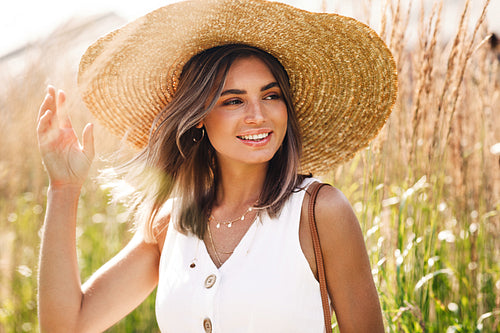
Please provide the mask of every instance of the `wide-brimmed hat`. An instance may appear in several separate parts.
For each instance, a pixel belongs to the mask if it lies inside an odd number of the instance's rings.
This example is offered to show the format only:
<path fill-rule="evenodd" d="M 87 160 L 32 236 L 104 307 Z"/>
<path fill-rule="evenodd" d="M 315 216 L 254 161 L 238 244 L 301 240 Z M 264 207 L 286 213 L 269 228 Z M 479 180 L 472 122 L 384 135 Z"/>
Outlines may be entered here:
<path fill-rule="evenodd" d="M 173 99 L 183 66 L 190 58 L 204 50 L 226 44 L 244 44 L 262 49 L 277 58 L 286 70 L 289 76 L 296 113 L 303 137 L 303 155 L 301 161 L 301 172 L 324 173 L 350 158 L 373 139 L 383 126 L 391 111 L 397 95 L 397 76 L 395 63 L 390 51 L 380 37 L 369 27 L 354 19 L 335 14 L 307 12 L 282 3 L 259 0 L 191 0 L 171 4 L 156 10 L 102 37 L 89 47 L 81 60 L 78 79 L 79 86 L 84 102 L 97 119 L 112 132 L 139 149 L 148 143 L 149 130 L 156 115 Z"/>

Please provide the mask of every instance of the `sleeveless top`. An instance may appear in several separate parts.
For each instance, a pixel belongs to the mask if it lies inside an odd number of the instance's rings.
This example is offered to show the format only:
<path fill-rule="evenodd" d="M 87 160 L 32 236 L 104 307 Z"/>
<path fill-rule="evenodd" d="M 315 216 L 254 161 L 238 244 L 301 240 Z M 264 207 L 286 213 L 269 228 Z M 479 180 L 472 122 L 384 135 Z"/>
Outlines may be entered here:
<path fill-rule="evenodd" d="M 305 190 L 297 189 L 286 202 L 279 217 L 271 219 L 264 211 L 253 223 L 234 250 L 233 254 L 226 260 L 220 268 L 216 267 L 209 255 L 204 242 L 193 235 L 185 235 L 177 231 L 173 224 L 175 220 L 172 215 L 161 256 L 159 268 L 159 280 L 156 298 L 156 317 L 161 332 L 176 333 L 205 333 L 209 332 L 224 333 L 254 332 L 319 333 L 325 332 L 319 283 L 314 276 L 300 246 L 299 231 L 301 211 Z M 315 180 L 308 177 L 299 188 L 305 188 Z"/>

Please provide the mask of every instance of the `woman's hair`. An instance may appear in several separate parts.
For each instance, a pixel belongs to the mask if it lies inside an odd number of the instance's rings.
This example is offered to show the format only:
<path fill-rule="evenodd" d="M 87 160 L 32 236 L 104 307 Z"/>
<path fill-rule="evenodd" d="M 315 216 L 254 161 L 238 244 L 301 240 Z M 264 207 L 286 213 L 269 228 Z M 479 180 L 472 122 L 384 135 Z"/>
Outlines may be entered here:
<path fill-rule="evenodd" d="M 262 191 L 260 194 L 257 207 L 265 208 L 270 217 L 278 215 L 285 201 L 304 178 L 298 174 L 301 150 L 301 136 L 293 105 L 288 75 L 283 67 L 275 57 L 257 48 L 238 44 L 232 44 L 208 49 L 194 56 L 184 65 L 177 89 L 172 100 L 156 118 L 152 126 L 148 145 L 133 159 L 118 169 L 116 175 L 132 186 L 132 206 L 138 229 L 143 231 L 146 241 L 155 242 L 155 235 L 164 227 L 156 217 L 168 199 L 175 198 L 174 212 L 181 232 L 191 232 L 202 240 L 206 230 L 207 217 L 215 201 L 217 188 L 221 176 L 215 151 L 208 138 L 198 140 L 201 136 L 201 131 L 196 127 L 212 109 L 220 96 L 230 66 L 238 58 L 257 57 L 265 63 L 277 81 L 287 108 L 288 120 L 285 137 L 281 146 L 269 163 Z"/>

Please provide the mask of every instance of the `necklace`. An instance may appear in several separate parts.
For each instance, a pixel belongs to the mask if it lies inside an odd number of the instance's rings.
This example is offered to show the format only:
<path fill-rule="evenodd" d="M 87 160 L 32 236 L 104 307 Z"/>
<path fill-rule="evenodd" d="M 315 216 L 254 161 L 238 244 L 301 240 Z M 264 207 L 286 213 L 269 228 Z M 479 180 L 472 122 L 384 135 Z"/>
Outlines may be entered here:
<path fill-rule="evenodd" d="M 207 224 L 207 227 L 210 244 L 215 255 L 215 258 L 219 267 L 223 266 L 222 265 L 222 261 L 219 255 L 219 253 L 226 254 L 231 254 L 235 251 L 234 250 L 229 252 L 220 252 L 216 249 L 212 234 L 210 226 L 210 219 Z M 257 219 L 257 218 L 258 213 L 253 220 L 252 223 Z M 247 211 L 244 215 L 245 215 L 249 212 Z"/>
<path fill-rule="evenodd" d="M 243 214 L 243 215 L 237 218 L 232 220 L 222 221 L 217 221 L 212 214 L 210 214 L 209 219 L 209 225 L 212 221 L 216 223 L 216 228 L 218 228 L 219 229 L 221 224 L 225 225 L 227 228 L 231 228 L 233 223 L 239 221 L 243 221 L 246 217 L 246 215 L 252 211 L 253 211 L 254 207 L 252 206 L 250 206 Z"/>
<path fill-rule="evenodd" d="M 215 255 L 215 259 L 217 260 L 218 267 L 220 267 L 222 266 L 222 262 L 218 253 L 216 249 L 215 244 L 213 240 L 213 239 L 210 227 L 210 223 L 209 222 L 207 226 L 208 230 L 208 233 L 210 242 Z M 230 254 L 233 252 L 229 253 Z"/>

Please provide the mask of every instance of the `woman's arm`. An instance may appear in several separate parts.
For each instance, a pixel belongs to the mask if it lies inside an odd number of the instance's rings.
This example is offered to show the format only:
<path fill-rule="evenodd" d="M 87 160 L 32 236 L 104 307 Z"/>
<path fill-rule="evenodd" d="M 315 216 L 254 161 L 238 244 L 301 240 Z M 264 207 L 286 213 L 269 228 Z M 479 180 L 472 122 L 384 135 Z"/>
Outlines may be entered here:
<path fill-rule="evenodd" d="M 77 263 L 74 236 L 74 228 L 62 226 L 64 224 L 75 225 L 67 220 L 58 225 L 48 209 L 40 257 L 39 288 L 39 319 L 41 332 L 99 332 L 103 331 L 121 319 L 136 307 L 147 297 L 157 284 L 159 259 L 160 255 L 157 244 L 149 244 L 144 242 L 140 234 L 136 234 L 125 248 L 93 274 L 90 279 L 81 286 Z"/>
<path fill-rule="evenodd" d="M 40 151 L 49 177 L 48 200 L 40 253 L 38 307 L 41 332 L 91 332 L 102 331 L 127 314 L 147 296 L 157 283 L 159 252 L 157 244 L 146 244 L 138 234 L 132 240 L 118 255 L 96 272 L 88 282 L 81 286 L 76 251 L 76 223 L 77 207 L 81 188 L 87 176 L 94 155 L 92 126 L 86 126 L 83 135 L 83 145 L 80 145 L 69 119 L 59 114 L 65 99 L 63 91 L 56 94 L 54 87 L 49 87 L 48 92 L 40 108 L 37 131 Z"/>
<path fill-rule="evenodd" d="M 346 197 L 337 188 L 326 186 L 319 191 L 315 209 L 317 226 L 324 260 L 327 283 L 330 297 L 333 303 L 340 331 L 344 333 L 349 332 L 384 332 L 381 310 L 377 292 L 371 272 L 370 264 L 361 229 L 358 221 Z"/>

